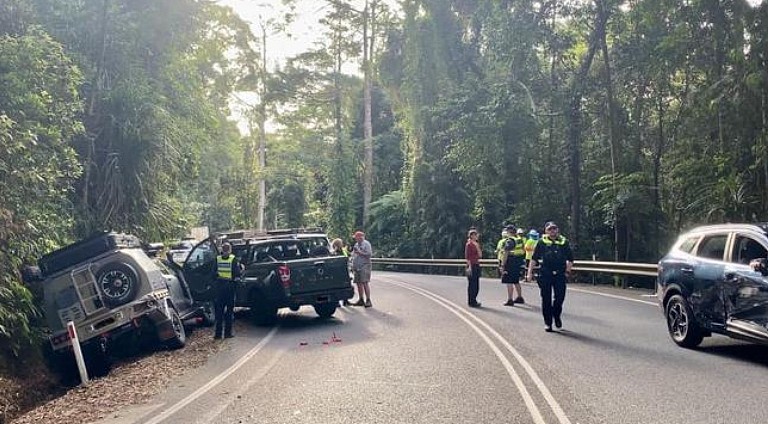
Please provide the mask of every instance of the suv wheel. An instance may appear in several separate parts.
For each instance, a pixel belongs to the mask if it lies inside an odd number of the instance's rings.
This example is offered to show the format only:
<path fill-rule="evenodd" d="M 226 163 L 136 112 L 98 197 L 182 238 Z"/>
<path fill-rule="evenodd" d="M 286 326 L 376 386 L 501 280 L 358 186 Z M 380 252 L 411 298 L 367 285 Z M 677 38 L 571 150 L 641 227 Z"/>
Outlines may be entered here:
<path fill-rule="evenodd" d="M 171 314 L 170 318 L 174 333 L 173 337 L 165 342 L 166 346 L 170 349 L 179 349 L 184 347 L 186 343 L 186 332 L 184 326 L 184 324 L 176 310 L 172 308 L 168 308 Z"/>
<path fill-rule="evenodd" d="M 314 304 L 314 308 L 317 314 L 322 318 L 329 318 L 334 315 L 338 305 L 337 302 L 331 302 L 327 303 Z"/>
<path fill-rule="evenodd" d="M 251 296 L 251 313 L 255 324 L 262 326 L 271 325 L 275 323 L 277 319 L 277 308 L 270 302 L 262 298 L 259 294 Z"/>
<path fill-rule="evenodd" d="M 101 268 L 97 274 L 97 283 L 102 293 L 104 301 L 108 306 L 113 307 L 119 306 L 129 302 L 135 297 L 139 289 L 139 281 L 137 272 L 129 265 L 122 263 L 110 263 Z"/>
<path fill-rule="evenodd" d="M 214 325 L 215 321 L 214 306 L 212 302 L 204 302 L 202 305 L 202 326 L 206 327 L 210 327 Z"/>
<path fill-rule="evenodd" d="M 665 311 L 668 329 L 670 335 L 674 342 L 680 346 L 690 348 L 698 346 L 703 341 L 703 334 L 699 327 L 695 321 L 691 310 L 684 298 L 681 295 L 677 294 L 671 297 L 667 303 Z"/>

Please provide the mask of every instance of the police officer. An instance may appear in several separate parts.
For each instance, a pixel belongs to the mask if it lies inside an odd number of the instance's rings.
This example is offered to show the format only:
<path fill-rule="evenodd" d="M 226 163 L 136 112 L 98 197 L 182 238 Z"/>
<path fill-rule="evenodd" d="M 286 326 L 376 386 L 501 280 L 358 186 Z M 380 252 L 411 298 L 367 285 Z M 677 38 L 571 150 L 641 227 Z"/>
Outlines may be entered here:
<path fill-rule="evenodd" d="M 501 262 L 502 266 L 501 271 L 501 282 L 507 286 L 508 299 L 504 306 L 512 306 L 516 303 L 524 303 L 521 288 L 519 281 L 520 277 L 520 271 L 524 264 L 524 252 L 523 248 L 524 244 L 523 238 L 518 235 L 514 225 L 508 225 L 505 229 L 508 235 L 503 248 L 503 254 Z M 517 298 L 513 295 L 517 289 Z"/>
<path fill-rule="evenodd" d="M 232 248 L 230 244 L 225 242 L 221 248 L 221 255 L 217 256 L 217 261 L 215 289 L 216 297 L 214 306 L 215 322 L 215 330 L 214 339 L 221 339 L 223 330 L 223 334 L 225 338 L 229 338 L 233 337 L 232 327 L 233 327 L 235 296 L 236 283 L 239 279 L 241 274 L 241 266 L 235 255 L 231 253 Z"/>
<path fill-rule="evenodd" d="M 545 324 L 545 331 L 552 332 L 553 319 L 556 328 L 562 328 L 562 307 L 566 292 L 566 273 L 570 273 L 573 265 L 573 255 L 569 244 L 566 238 L 559 234 L 559 227 L 553 222 L 546 222 L 545 227 L 545 233 L 536 246 L 527 270 L 526 281 L 531 281 L 535 264 L 540 264 L 540 275 L 538 280 L 542 301 L 542 312 Z"/>

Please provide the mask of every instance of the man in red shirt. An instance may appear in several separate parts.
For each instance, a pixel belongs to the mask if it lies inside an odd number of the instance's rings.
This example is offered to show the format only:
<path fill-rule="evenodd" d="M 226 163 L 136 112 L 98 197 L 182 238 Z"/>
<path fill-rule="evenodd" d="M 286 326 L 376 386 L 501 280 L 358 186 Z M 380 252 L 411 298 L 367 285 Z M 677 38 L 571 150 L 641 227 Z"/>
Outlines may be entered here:
<path fill-rule="evenodd" d="M 471 229 L 468 233 L 468 239 L 465 245 L 466 273 L 468 280 L 468 305 L 471 307 L 480 307 L 481 303 L 477 301 L 477 297 L 479 290 L 480 267 L 481 249 L 480 245 L 478 241 L 479 236 L 477 230 Z"/>

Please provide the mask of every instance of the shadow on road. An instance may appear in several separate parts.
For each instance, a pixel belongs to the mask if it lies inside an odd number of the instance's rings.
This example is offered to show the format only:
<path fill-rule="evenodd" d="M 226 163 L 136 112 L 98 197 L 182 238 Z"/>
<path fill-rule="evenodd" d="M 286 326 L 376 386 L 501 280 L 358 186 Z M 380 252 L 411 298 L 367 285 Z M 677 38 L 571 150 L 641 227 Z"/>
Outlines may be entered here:
<path fill-rule="evenodd" d="M 765 366 L 768 366 L 768 346 L 737 342 L 729 344 L 705 345 L 699 347 L 694 350 L 703 353 L 757 364 Z"/>

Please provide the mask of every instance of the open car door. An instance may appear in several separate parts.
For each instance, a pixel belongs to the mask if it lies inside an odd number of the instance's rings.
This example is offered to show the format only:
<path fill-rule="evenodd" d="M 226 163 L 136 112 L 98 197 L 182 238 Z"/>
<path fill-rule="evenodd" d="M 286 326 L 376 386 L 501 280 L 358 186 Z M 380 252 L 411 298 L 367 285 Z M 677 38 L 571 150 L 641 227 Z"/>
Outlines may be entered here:
<path fill-rule="evenodd" d="M 194 301 L 211 301 L 215 300 L 215 296 L 214 283 L 216 267 L 216 258 L 218 254 L 217 246 L 213 243 L 211 239 L 206 239 L 195 246 L 189 254 L 182 267 L 183 273 Z"/>
<path fill-rule="evenodd" d="M 726 303 L 727 323 L 727 330 L 737 336 L 768 342 L 768 277 L 759 272 L 752 269 L 749 264 L 752 259 L 765 258 L 768 253 L 763 245 L 748 237 L 737 234 L 734 244 L 732 253 L 731 266 L 727 268 L 724 280 L 724 298 Z"/>

